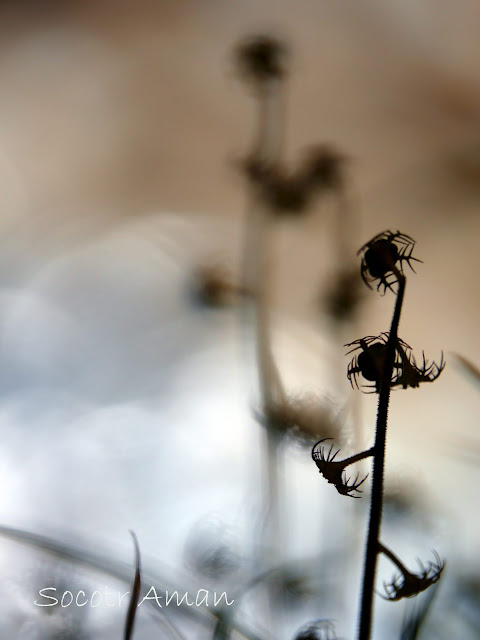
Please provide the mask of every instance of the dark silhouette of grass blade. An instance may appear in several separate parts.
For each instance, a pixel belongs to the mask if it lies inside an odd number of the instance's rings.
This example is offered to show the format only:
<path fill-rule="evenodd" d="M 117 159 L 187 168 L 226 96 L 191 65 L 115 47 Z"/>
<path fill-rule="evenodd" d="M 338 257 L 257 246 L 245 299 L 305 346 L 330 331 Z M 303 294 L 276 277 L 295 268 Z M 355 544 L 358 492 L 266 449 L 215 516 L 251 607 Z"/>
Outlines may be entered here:
<path fill-rule="evenodd" d="M 457 353 L 452 353 L 452 355 L 460 366 L 462 371 L 467 374 L 470 378 L 480 386 L 480 368 L 475 365 L 469 360 L 463 356 Z"/>
<path fill-rule="evenodd" d="M 138 602 L 141 591 L 141 579 L 140 556 L 138 541 L 134 532 L 130 531 L 134 543 L 135 553 L 135 572 L 127 615 L 125 625 L 124 640 L 131 640 L 135 622 L 136 613 L 138 606 Z"/>

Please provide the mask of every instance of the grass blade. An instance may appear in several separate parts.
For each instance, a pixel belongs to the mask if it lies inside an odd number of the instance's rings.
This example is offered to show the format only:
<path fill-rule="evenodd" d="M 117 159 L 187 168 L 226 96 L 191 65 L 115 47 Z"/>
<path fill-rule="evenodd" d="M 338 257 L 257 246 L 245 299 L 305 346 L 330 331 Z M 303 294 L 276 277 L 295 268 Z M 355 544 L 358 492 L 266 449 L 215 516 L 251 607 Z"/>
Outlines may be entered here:
<path fill-rule="evenodd" d="M 134 532 L 130 531 L 134 543 L 135 553 L 135 572 L 131 595 L 125 625 L 125 629 L 124 640 L 131 640 L 132 637 L 138 603 L 141 590 L 141 580 L 140 557 L 140 552 L 137 538 Z"/>

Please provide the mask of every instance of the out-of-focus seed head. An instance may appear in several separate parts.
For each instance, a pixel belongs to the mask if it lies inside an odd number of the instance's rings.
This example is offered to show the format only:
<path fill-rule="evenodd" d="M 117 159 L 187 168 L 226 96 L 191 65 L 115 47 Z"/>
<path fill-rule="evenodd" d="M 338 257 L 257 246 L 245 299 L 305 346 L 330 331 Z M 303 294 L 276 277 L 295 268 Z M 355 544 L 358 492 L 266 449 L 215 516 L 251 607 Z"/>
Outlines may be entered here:
<path fill-rule="evenodd" d="M 304 180 L 312 189 L 335 189 L 341 187 L 344 182 L 344 172 L 347 157 L 338 151 L 334 146 L 327 144 L 315 145 L 306 151 L 302 169 Z"/>
<path fill-rule="evenodd" d="M 295 173 L 288 173 L 284 167 L 269 165 L 255 156 L 251 156 L 239 163 L 239 167 L 263 201 L 268 207 L 272 215 L 279 217 L 302 214 L 307 210 L 310 198 L 310 189 L 309 185 L 304 184 L 303 177 Z"/>
<path fill-rule="evenodd" d="M 216 579 L 223 578 L 235 572 L 242 562 L 236 547 L 233 533 L 225 523 L 213 515 L 209 515 L 198 521 L 193 527 L 187 539 L 184 551 L 186 564 L 200 576 L 209 579 Z"/>
<path fill-rule="evenodd" d="M 363 299 L 363 288 L 361 285 L 361 280 L 356 269 L 342 269 L 333 279 L 332 283 L 320 300 L 321 305 L 333 320 L 337 322 L 346 322 L 354 320 Z"/>
<path fill-rule="evenodd" d="M 308 623 L 300 628 L 296 635 L 294 640 L 336 640 L 335 625 L 329 620 L 321 619 Z"/>
<path fill-rule="evenodd" d="M 333 408 L 328 400 L 314 394 L 290 395 L 283 402 L 278 402 L 258 416 L 259 420 L 269 428 L 276 431 L 281 436 L 287 436 L 294 439 L 296 443 L 309 446 L 321 436 L 335 437 L 336 440 L 342 440 L 342 426 L 339 418 L 334 415 Z"/>
<path fill-rule="evenodd" d="M 235 283 L 231 275 L 226 267 L 219 263 L 211 263 L 198 266 L 195 270 L 191 282 L 191 293 L 193 301 L 201 307 L 218 308 L 225 308 L 230 306 L 239 301 L 241 297 L 247 295 L 247 291 L 245 287 Z"/>
<path fill-rule="evenodd" d="M 285 76 L 287 68 L 288 58 L 288 49 L 285 43 L 281 40 L 273 36 L 266 34 L 259 34 L 246 37 L 235 49 L 234 55 L 238 70 L 241 76 L 247 81 L 255 85 L 259 85 L 272 80 L 280 80 Z"/>
<path fill-rule="evenodd" d="M 306 213 L 310 208 L 315 198 L 337 189 L 340 189 L 344 181 L 343 171 L 344 157 L 333 148 L 327 145 L 320 145 L 309 150 L 297 168 L 291 170 L 280 164 L 272 165 L 255 155 L 248 157 L 239 163 L 240 169 L 268 207 L 273 215 L 280 217 L 285 216 L 296 216 Z"/>

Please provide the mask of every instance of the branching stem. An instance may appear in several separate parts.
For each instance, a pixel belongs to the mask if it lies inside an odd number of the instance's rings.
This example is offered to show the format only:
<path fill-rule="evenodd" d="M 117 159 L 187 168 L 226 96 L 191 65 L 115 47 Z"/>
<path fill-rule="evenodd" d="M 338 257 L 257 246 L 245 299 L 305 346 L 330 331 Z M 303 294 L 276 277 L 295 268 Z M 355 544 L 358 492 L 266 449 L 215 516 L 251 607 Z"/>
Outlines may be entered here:
<path fill-rule="evenodd" d="M 375 449 L 376 448 L 372 447 L 367 450 L 357 454 L 353 455 L 350 457 L 343 460 L 342 463 L 346 467 L 359 461 L 375 455 Z"/>

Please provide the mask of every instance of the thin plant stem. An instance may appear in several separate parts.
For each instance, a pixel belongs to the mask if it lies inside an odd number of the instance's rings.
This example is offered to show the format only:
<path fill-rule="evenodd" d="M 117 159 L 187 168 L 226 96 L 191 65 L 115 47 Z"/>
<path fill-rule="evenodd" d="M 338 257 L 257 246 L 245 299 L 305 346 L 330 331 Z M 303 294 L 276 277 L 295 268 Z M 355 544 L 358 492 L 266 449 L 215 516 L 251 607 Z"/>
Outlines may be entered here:
<path fill-rule="evenodd" d="M 409 572 L 404 565 L 392 551 L 386 547 L 382 543 L 378 542 L 378 552 L 383 553 L 386 557 L 390 559 L 390 560 L 404 575 Z"/>
<path fill-rule="evenodd" d="M 254 292 L 254 305 L 255 345 L 261 408 L 266 417 L 265 452 L 265 494 L 264 519 L 266 546 L 273 547 L 278 527 L 278 448 L 277 437 L 268 421 L 269 409 L 285 400 L 285 392 L 272 354 L 270 308 L 272 251 L 269 225 L 270 212 L 261 195 L 253 188 L 248 209 L 244 253 L 244 276 L 246 288 Z M 259 108 L 258 127 L 251 156 L 268 166 L 274 166 L 278 163 L 283 139 L 283 108 L 281 92 L 282 84 L 281 79 L 272 79 L 263 84 L 258 95 Z"/>
<path fill-rule="evenodd" d="M 243 256 L 243 275 L 245 288 L 253 293 L 252 302 L 246 309 L 246 327 L 253 321 L 260 402 L 260 410 L 264 417 L 264 426 L 262 454 L 262 472 L 263 498 L 260 536 L 256 534 L 256 540 L 261 539 L 258 552 L 253 554 L 255 568 L 260 562 L 268 567 L 275 566 L 279 541 L 280 524 L 279 493 L 279 447 L 278 436 L 270 420 L 271 408 L 285 401 L 285 394 L 279 373 L 273 358 L 271 342 L 271 305 L 272 271 L 271 211 L 257 185 L 251 184 L 248 203 Z M 249 157 L 265 166 L 270 167 L 278 166 L 283 142 L 283 83 L 281 78 L 271 78 L 257 87 L 258 112 L 257 129 Z M 274 596 L 270 587 L 267 594 L 270 614 L 273 610 Z M 223 633 L 227 638 L 230 632 L 228 627 Z"/>
<path fill-rule="evenodd" d="M 367 450 L 351 456 L 342 461 L 347 466 L 351 465 L 364 459 L 371 456 L 374 456 L 375 448 L 373 447 Z"/>
<path fill-rule="evenodd" d="M 264 491 L 262 544 L 263 550 L 263 560 L 269 566 L 275 565 L 279 545 L 280 521 L 279 498 L 279 447 L 278 436 L 270 420 L 271 409 L 286 398 L 279 374 L 273 358 L 271 338 L 272 247 L 271 228 L 271 213 L 260 194 L 253 193 L 253 220 L 254 246 L 250 258 L 253 262 L 254 274 L 254 302 L 256 350 L 256 356 L 258 371 L 261 410 L 265 418 L 264 445 L 263 449 Z M 261 124 L 265 132 L 263 149 L 257 149 L 258 157 L 273 167 L 279 161 L 282 120 L 280 113 L 280 82 L 272 81 L 266 85 L 261 108 Z M 273 609 L 275 605 L 275 596 L 269 583 L 267 592 L 269 622 L 274 623 Z"/>
<path fill-rule="evenodd" d="M 380 387 L 377 414 L 374 450 L 370 514 L 365 556 L 363 580 L 358 628 L 358 640 L 370 640 L 373 615 L 373 603 L 377 556 L 383 504 L 384 467 L 388 414 L 391 386 L 391 380 L 395 359 L 396 346 L 398 335 L 398 329 L 406 285 L 405 277 L 395 267 L 394 271 L 398 281 L 398 291 L 386 349 L 386 359 Z"/>

